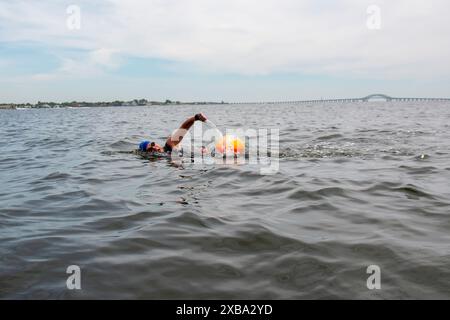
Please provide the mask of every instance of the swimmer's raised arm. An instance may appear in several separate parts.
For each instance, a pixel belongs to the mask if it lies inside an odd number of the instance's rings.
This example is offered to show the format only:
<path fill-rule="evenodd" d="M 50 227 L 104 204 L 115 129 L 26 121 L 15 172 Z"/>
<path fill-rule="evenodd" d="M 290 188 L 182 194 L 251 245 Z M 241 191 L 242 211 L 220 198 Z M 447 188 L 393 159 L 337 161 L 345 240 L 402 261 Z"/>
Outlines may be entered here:
<path fill-rule="evenodd" d="M 181 126 L 171 135 L 168 138 L 165 145 L 171 149 L 174 148 L 181 142 L 185 135 L 192 126 L 193 125 L 195 121 L 201 121 L 203 122 L 207 120 L 207 119 L 203 113 L 199 113 L 194 116 L 189 118 L 183 122 Z"/>

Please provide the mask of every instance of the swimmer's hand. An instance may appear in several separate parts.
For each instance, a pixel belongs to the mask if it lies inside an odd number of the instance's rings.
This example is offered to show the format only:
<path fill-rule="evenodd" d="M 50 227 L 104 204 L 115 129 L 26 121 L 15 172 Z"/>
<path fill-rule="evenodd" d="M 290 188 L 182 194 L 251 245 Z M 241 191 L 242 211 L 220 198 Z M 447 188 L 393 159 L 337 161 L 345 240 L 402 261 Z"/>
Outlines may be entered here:
<path fill-rule="evenodd" d="M 204 122 L 208 119 L 206 117 L 203 113 L 200 113 L 195 115 L 195 119 L 196 121 L 200 121 Z"/>

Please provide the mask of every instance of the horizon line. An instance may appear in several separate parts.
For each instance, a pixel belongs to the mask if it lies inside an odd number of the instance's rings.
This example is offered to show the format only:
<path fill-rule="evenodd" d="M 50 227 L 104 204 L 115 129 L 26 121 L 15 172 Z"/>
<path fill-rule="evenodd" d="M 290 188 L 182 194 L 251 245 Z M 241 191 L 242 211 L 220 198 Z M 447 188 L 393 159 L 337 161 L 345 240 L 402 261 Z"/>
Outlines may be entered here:
<path fill-rule="evenodd" d="M 296 103 L 327 102 L 347 102 L 368 101 L 371 99 L 391 101 L 427 101 L 450 101 L 450 98 L 436 97 L 394 97 L 383 94 L 372 94 L 367 96 L 358 98 L 326 98 L 302 100 L 283 100 L 261 101 L 223 101 L 225 100 L 215 101 L 200 100 L 186 101 L 174 100 L 166 99 L 165 101 L 159 100 L 149 100 L 145 98 L 138 99 L 124 100 L 114 99 L 116 100 L 92 101 L 80 101 L 76 100 L 68 101 L 39 101 L 36 103 L 27 102 L 17 103 L 1 102 L 0 106 L 31 105 L 40 105 L 51 104 L 55 105 L 62 104 L 102 104 L 125 103 L 135 103 L 144 105 L 159 104 L 165 105 L 174 104 L 180 105 L 185 104 L 273 104 Z"/>

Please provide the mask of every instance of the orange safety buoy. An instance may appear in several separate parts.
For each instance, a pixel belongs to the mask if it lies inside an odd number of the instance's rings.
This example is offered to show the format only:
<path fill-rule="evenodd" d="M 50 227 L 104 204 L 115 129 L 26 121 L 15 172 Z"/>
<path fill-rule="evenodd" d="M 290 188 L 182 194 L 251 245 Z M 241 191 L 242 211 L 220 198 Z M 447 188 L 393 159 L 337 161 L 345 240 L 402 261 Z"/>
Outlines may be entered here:
<path fill-rule="evenodd" d="M 238 138 L 234 136 L 230 135 L 226 135 L 220 139 L 219 140 L 216 144 L 216 150 L 220 153 L 234 152 L 235 154 L 244 152 L 244 143 Z"/>

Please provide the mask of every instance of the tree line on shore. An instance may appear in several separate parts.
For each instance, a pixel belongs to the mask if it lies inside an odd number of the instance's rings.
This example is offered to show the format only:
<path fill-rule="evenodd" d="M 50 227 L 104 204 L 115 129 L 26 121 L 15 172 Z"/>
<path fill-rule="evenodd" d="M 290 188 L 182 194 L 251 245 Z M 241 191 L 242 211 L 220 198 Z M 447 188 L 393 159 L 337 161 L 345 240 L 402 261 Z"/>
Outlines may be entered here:
<path fill-rule="evenodd" d="M 171 105 L 190 104 L 194 105 L 215 104 L 225 104 L 225 101 L 217 102 L 184 102 L 167 100 L 163 102 L 161 101 L 149 101 L 146 99 L 135 99 L 130 101 L 124 101 L 118 100 L 107 102 L 79 102 L 75 101 L 69 102 L 43 102 L 39 101 L 37 104 L 25 103 L 20 104 L 6 103 L 0 104 L 0 109 L 32 108 L 65 108 L 69 107 L 73 108 L 92 107 L 105 107 L 128 106 L 140 106 L 163 105 Z"/>

